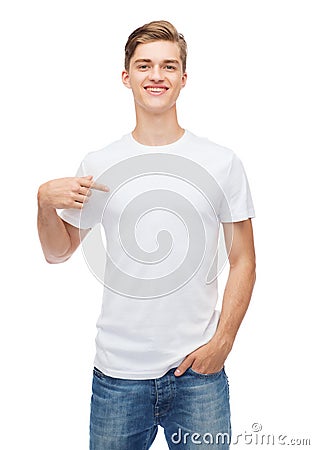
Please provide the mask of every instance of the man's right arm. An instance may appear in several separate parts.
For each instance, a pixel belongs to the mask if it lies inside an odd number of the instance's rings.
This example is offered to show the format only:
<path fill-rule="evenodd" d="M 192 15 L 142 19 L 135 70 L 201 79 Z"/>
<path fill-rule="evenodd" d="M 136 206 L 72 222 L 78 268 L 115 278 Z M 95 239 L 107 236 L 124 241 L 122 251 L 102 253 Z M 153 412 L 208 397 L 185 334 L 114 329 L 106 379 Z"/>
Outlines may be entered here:
<path fill-rule="evenodd" d="M 63 178 L 49 181 L 40 186 L 38 192 L 38 217 L 37 224 L 39 237 L 45 258 L 48 263 L 54 264 L 63 262 L 70 258 L 79 245 L 82 238 L 84 238 L 89 230 L 80 230 L 66 222 L 57 214 L 56 209 L 68 209 L 73 208 L 78 209 L 82 209 L 84 203 L 90 195 L 90 189 L 96 189 L 105 191 L 109 191 L 108 187 L 94 183 L 92 175 L 84 177 L 75 177 Z"/>

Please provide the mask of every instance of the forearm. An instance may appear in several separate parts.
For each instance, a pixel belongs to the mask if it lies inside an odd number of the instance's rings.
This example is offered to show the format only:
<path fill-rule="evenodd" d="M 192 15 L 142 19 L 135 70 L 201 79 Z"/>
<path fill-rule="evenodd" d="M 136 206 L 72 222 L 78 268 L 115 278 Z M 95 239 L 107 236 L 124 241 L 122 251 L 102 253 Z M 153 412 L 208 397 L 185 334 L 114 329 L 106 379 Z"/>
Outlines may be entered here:
<path fill-rule="evenodd" d="M 248 307 L 255 281 L 255 269 L 253 264 L 246 264 L 242 263 L 232 267 L 230 270 L 224 293 L 222 310 L 218 326 L 215 334 L 208 342 L 189 354 L 175 371 L 175 375 L 179 376 L 183 374 L 188 367 L 193 366 L 196 371 L 204 374 L 211 373 L 217 373 L 223 366 L 227 357 L 231 350 L 236 335 Z"/>
<path fill-rule="evenodd" d="M 39 204 L 38 209 L 37 225 L 39 237 L 45 258 L 50 263 L 59 263 L 68 259 L 71 253 L 70 251 L 71 247 L 71 239 L 62 220 L 58 215 L 54 208 L 42 208 Z"/>
<path fill-rule="evenodd" d="M 208 342 L 192 352 L 182 362 L 174 374 L 179 376 L 183 374 L 187 368 L 193 365 L 194 370 L 204 374 L 215 373 L 222 369 L 226 359 L 232 348 L 236 335 L 247 310 L 251 297 L 256 278 L 255 269 L 255 255 L 252 226 L 250 220 L 246 220 L 233 223 L 228 223 L 224 224 L 224 228 L 226 248 L 230 249 L 229 256 L 230 270 L 223 297 L 222 308 L 218 325 L 215 334 Z"/>
<path fill-rule="evenodd" d="M 68 209 L 81 210 L 83 205 L 90 195 L 90 189 L 94 189 L 106 192 L 110 191 L 108 186 L 93 182 L 93 176 L 86 176 L 84 177 L 69 177 L 51 180 L 43 184 L 39 187 L 37 198 L 38 204 L 38 216 L 37 221 L 39 238 L 47 262 L 52 263 L 60 263 L 69 259 L 81 242 L 81 238 L 85 237 L 89 230 L 82 230 L 63 221 L 58 215 L 56 209 Z"/>
<path fill-rule="evenodd" d="M 233 344 L 237 333 L 249 305 L 256 277 L 255 266 L 253 262 L 247 261 L 245 262 L 240 262 L 233 267 L 230 268 L 228 279 L 225 288 L 223 297 L 222 308 L 219 323 L 213 339 L 231 350 Z"/>

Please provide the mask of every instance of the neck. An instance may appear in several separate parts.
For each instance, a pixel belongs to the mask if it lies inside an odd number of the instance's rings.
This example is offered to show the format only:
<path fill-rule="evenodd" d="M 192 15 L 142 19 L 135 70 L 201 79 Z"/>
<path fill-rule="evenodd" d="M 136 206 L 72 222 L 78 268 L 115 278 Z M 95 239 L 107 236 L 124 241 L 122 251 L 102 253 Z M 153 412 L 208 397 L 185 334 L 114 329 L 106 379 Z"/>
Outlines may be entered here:
<path fill-rule="evenodd" d="M 153 146 L 158 146 L 170 144 L 176 141 L 184 135 L 184 129 L 178 124 L 176 108 L 161 114 L 153 114 L 144 110 L 139 111 L 136 107 L 136 126 L 132 133 L 135 140 L 144 145 Z"/>

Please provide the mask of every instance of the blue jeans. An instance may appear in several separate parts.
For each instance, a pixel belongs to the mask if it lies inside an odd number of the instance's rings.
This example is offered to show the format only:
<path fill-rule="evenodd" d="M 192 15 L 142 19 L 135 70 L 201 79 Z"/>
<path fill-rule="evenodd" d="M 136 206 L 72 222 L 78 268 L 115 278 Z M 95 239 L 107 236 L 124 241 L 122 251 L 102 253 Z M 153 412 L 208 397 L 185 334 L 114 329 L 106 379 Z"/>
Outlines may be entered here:
<path fill-rule="evenodd" d="M 229 396 L 228 380 L 224 369 L 214 374 L 201 374 L 194 371 L 190 368 L 178 378 L 174 374 L 175 368 L 170 369 L 164 376 L 154 379 L 138 380 L 114 378 L 106 375 L 94 367 L 93 378 L 90 423 L 90 450 L 146 450 L 150 448 L 156 436 L 159 424 L 163 429 L 169 449 L 174 450 L 208 449 L 215 450 L 228 450 L 231 439 Z"/>

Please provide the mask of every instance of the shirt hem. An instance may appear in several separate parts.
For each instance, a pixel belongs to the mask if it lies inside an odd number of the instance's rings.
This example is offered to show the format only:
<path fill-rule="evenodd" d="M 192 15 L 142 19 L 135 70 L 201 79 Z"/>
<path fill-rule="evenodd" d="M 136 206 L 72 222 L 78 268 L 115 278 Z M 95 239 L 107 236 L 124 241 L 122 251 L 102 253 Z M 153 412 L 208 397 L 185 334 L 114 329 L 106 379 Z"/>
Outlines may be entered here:
<path fill-rule="evenodd" d="M 174 364 L 172 364 L 167 368 L 161 371 L 150 371 L 144 374 L 143 373 L 129 372 L 127 374 L 124 372 L 105 368 L 95 359 L 94 366 L 104 374 L 110 377 L 124 379 L 128 379 L 141 380 L 159 378 L 163 376 L 170 370 L 174 368 L 178 367 L 185 358 L 183 358 Z"/>
<path fill-rule="evenodd" d="M 220 219 L 221 223 L 230 223 L 237 222 L 249 219 L 250 218 L 255 218 L 255 211 L 251 211 L 243 214 L 240 214 L 236 216 L 232 216 L 231 218 L 225 219 L 222 218 Z"/>

